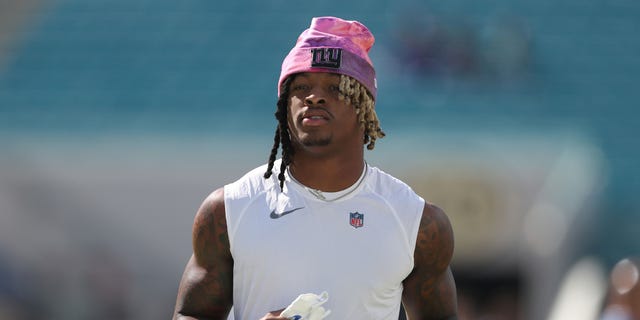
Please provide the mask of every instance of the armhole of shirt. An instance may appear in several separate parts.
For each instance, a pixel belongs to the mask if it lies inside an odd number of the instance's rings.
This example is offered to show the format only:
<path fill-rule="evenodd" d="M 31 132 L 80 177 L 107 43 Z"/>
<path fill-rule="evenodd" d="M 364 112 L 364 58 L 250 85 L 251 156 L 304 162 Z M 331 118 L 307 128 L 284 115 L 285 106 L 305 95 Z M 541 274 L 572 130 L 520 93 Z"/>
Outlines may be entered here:
<path fill-rule="evenodd" d="M 406 205 L 399 207 L 414 213 L 412 218 L 405 217 L 404 220 L 398 213 L 395 206 L 383 196 L 374 191 L 369 187 L 371 192 L 380 198 L 386 205 L 392 213 L 396 222 L 401 229 L 404 236 L 404 240 L 408 255 L 412 265 L 414 264 L 414 255 L 419 227 L 425 202 L 422 198 L 413 193 L 417 197 L 416 201 L 410 201 L 410 205 Z M 414 193 L 410 189 L 409 192 Z"/>
<path fill-rule="evenodd" d="M 412 229 L 409 235 L 409 243 L 410 247 L 411 257 L 412 264 L 414 264 L 414 255 L 417 242 L 417 238 L 426 202 L 423 198 L 418 196 L 419 200 L 416 208 L 417 212 L 415 216 L 415 220 L 412 225 Z"/>
<path fill-rule="evenodd" d="M 227 224 L 227 231 L 229 242 L 229 247 L 232 257 L 234 252 L 234 241 L 236 232 L 250 204 L 257 199 L 260 194 L 267 192 L 266 190 L 271 187 L 270 183 L 273 183 L 279 173 L 277 169 L 281 160 L 279 159 L 275 162 L 272 177 L 264 180 L 262 172 L 266 169 L 266 164 L 256 168 L 248 172 L 236 181 L 224 185 L 224 192 L 225 216 Z M 253 190 L 261 190 L 256 194 L 251 194 L 245 201 L 238 199 L 243 192 L 242 190 L 243 184 L 251 184 L 251 179 L 255 183 L 262 183 L 262 188 L 249 188 Z M 238 209 L 235 213 L 230 209 Z M 234 204 L 230 205 L 232 201 Z"/>
<path fill-rule="evenodd" d="M 223 186 L 224 187 L 225 216 L 227 224 L 227 231 L 229 242 L 229 248 L 233 257 L 234 249 L 234 241 L 236 232 L 240 225 L 242 220 L 247 212 L 247 209 L 255 200 L 256 202 L 260 195 L 267 191 L 264 190 L 252 196 L 247 198 L 246 202 L 240 206 L 236 205 L 228 205 L 233 201 L 237 201 L 237 199 L 232 199 L 228 196 L 227 191 L 231 191 L 235 196 L 237 187 L 234 183 Z M 231 209 L 236 209 L 234 213 Z"/>
<path fill-rule="evenodd" d="M 235 220 L 231 219 L 230 214 L 230 208 L 229 204 L 230 202 L 229 197 L 231 189 L 233 184 L 228 184 L 223 186 L 223 193 L 225 209 L 225 218 L 226 222 L 227 232 L 229 243 L 229 250 L 233 257 L 233 249 L 235 232 L 232 230 L 235 230 L 235 225 L 237 224 Z"/>

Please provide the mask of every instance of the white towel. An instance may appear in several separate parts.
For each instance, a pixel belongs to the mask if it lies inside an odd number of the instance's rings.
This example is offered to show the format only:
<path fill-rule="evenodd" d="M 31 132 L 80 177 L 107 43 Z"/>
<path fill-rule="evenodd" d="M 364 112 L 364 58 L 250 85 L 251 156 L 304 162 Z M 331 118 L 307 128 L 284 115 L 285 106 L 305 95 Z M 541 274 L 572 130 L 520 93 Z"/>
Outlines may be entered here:
<path fill-rule="evenodd" d="M 326 309 L 321 305 L 328 301 L 328 294 L 326 291 L 318 295 L 311 293 L 307 293 L 299 295 L 287 308 L 285 308 L 281 314 L 282 317 L 286 317 L 293 320 L 319 320 L 323 319 L 329 315 L 331 311 Z"/>

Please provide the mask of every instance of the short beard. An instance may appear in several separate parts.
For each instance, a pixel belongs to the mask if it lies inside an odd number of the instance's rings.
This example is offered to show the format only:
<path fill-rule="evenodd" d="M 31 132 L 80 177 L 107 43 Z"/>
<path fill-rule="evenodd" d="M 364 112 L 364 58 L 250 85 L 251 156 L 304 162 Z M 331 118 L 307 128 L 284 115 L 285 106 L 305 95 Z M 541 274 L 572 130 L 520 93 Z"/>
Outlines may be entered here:
<path fill-rule="evenodd" d="M 322 138 L 317 138 L 303 139 L 299 142 L 304 146 L 307 147 L 311 147 L 326 146 L 330 144 L 332 139 L 330 138 L 332 137 L 326 137 Z"/>
<path fill-rule="evenodd" d="M 327 146 L 331 143 L 331 139 L 329 138 L 324 138 L 322 139 L 317 139 L 300 141 L 304 147 L 322 147 Z"/>

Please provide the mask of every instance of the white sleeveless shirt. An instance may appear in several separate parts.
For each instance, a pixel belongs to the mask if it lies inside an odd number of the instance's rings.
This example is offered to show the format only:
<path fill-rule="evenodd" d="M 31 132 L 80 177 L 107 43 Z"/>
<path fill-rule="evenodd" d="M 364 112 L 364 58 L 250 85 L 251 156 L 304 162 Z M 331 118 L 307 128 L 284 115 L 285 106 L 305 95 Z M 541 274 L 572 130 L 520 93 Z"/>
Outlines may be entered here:
<path fill-rule="evenodd" d="M 349 194 L 333 202 L 328 202 L 318 199 L 288 176 L 282 192 L 277 177 L 280 160 L 277 160 L 272 178 L 264 179 L 265 165 L 251 171 L 237 181 L 224 187 L 224 194 L 230 249 L 234 260 L 233 291 L 234 308 L 232 317 L 236 320 L 257 320 L 268 312 L 284 308 L 300 294 L 329 292 L 329 301 L 322 306 L 332 311 L 327 319 L 398 319 L 402 290 L 402 282 L 413 269 L 413 256 L 419 224 L 424 206 L 424 200 L 413 192 L 406 184 L 374 167 L 367 167 L 362 182 Z"/>

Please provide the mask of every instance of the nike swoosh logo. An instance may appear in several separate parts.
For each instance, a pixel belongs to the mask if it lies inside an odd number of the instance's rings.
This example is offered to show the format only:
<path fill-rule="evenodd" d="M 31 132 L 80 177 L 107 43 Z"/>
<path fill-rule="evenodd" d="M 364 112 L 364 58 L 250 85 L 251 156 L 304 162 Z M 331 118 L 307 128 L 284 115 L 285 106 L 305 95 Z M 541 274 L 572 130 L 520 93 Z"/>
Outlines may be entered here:
<path fill-rule="evenodd" d="M 296 211 L 305 208 L 303 207 L 300 207 L 279 213 L 276 213 L 275 210 L 270 213 L 270 218 L 273 219 L 277 219 L 289 214 Z"/>

